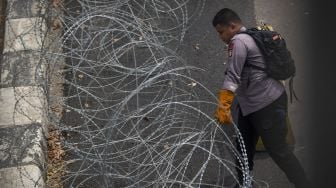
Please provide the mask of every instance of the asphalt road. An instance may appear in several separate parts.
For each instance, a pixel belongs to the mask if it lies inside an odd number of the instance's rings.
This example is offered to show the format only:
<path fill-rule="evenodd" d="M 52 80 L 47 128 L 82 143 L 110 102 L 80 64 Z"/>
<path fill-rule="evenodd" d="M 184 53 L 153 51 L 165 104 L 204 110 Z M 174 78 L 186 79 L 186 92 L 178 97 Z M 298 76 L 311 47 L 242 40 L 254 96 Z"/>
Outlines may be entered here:
<path fill-rule="evenodd" d="M 303 25 L 307 20 L 309 16 L 309 10 L 305 8 L 305 4 L 302 2 L 286 0 L 281 2 L 274 0 L 238 0 L 209 0 L 205 5 L 202 15 L 193 24 L 186 33 L 185 38 L 179 49 L 182 58 L 186 60 L 187 64 L 201 68 L 206 71 L 199 73 L 192 73 L 192 77 L 202 82 L 210 91 L 216 95 L 218 89 L 221 85 L 224 77 L 225 64 L 226 58 L 225 46 L 219 39 L 211 23 L 212 18 L 217 11 L 224 7 L 232 8 L 240 14 L 244 24 L 248 27 L 255 25 L 256 21 L 256 16 L 273 25 L 287 40 L 290 48 L 297 63 L 298 69 L 297 79 L 295 81 L 295 88 L 300 98 L 300 103 L 296 102 L 289 107 L 290 114 L 297 143 L 295 152 L 309 173 L 309 159 L 306 155 L 306 152 L 309 148 L 305 125 L 307 121 L 304 102 L 306 101 L 304 82 L 305 80 L 305 55 L 304 46 L 307 45 L 307 41 L 303 39 Z M 254 176 L 258 182 L 266 181 L 273 188 L 281 188 L 292 187 L 285 176 L 265 152 L 260 152 L 256 154 Z M 108 184 L 101 183 L 102 179 L 97 178 L 80 185 L 87 176 L 80 176 L 79 170 L 83 168 L 83 163 L 74 163 L 67 168 L 75 174 L 69 174 L 65 179 L 65 187 L 90 187 L 94 186 L 99 187 L 104 187 Z M 79 113 L 69 110 L 63 117 L 62 122 L 70 127 L 77 127 L 85 123 L 85 119 Z M 76 132 L 68 132 L 66 138 L 68 142 L 81 142 L 83 136 Z M 218 179 L 212 177 L 218 176 L 214 163 L 214 170 L 204 177 L 205 181 L 213 182 Z M 68 150 L 67 157 L 68 161 L 79 158 L 78 153 Z M 117 181 L 110 183 L 108 187 L 121 187 L 127 185 L 127 182 Z M 69 96 L 76 95 L 77 90 L 68 86 L 65 92 L 65 96 Z M 67 102 L 69 106 L 79 106 L 78 98 L 69 98 Z M 98 106 L 95 101 L 87 97 L 83 99 L 82 103 L 89 103 L 90 106 Z M 87 85 L 93 81 L 85 77 L 79 81 L 81 85 Z M 99 127 L 103 127 L 107 123 L 98 119 L 95 123 Z M 67 4 L 68 8 L 76 10 L 77 4 L 75 2 Z M 205 108 L 204 112 L 212 116 L 214 110 L 213 108 Z M 199 98 L 212 100 L 208 95 L 199 93 Z M 66 79 L 71 80 L 79 75 L 69 73 Z M 196 157 L 190 164 L 196 166 L 199 162 Z M 74 63 L 72 59 L 68 58 L 67 61 L 69 65 Z M 102 90 L 98 89 L 93 92 L 98 95 Z M 106 116 L 112 115 L 114 111 L 108 111 Z M 216 151 L 226 153 L 225 149 Z M 228 128 L 227 132 L 231 134 L 233 132 Z M 229 183 L 221 184 L 230 187 Z M 85 164 L 86 167 L 91 164 Z M 99 169 L 98 165 L 95 170 Z M 223 172 L 222 176 L 226 176 Z"/>
<path fill-rule="evenodd" d="M 308 91 L 309 84 L 307 81 L 310 75 L 309 54 L 308 52 L 310 43 L 310 39 L 306 35 L 309 31 L 308 23 L 312 13 L 309 6 L 306 1 L 290 0 L 281 1 L 271 0 L 255 0 L 256 13 L 257 21 L 262 20 L 273 25 L 274 29 L 280 32 L 285 39 L 295 61 L 297 69 L 297 72 L 294 83 L 295 90 L 299 97 L 299 101 L 295 101 L 291 104 L 289 104 L 289 115 L 291 120 L 292 126 L 296 141 L 295 152 L 306 171 L 308 177 L 311 177 L 311 159 L 309 154 L 311 151 L 309 127 L 310 125 L 309 100 L 310 94 Z M 261 153 L 256 156 L 255 171 L 255 176 L 270 183 L 271 187 L 278 188 L 290 187 L 291 186 L 286 177 L 270 158 L 267 154 Z"/>

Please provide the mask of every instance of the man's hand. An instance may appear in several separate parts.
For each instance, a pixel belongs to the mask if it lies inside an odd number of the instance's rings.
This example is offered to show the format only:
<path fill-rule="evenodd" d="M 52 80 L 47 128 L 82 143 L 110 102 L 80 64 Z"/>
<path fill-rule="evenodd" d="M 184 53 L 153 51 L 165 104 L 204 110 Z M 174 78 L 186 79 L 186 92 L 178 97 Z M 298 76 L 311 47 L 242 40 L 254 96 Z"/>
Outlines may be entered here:
<path fill-rule="evenodd" d="M 222 89 L 222 90 L 219 91 L 218 99 L 219 97 L 219 103 L 216 111 L 215 114 L 216 119 L 220 122 L 218 123 L 227 124 L 232 124 L 233 120 L 232 122 L 231 109 L 231 105 L 234 97 L 234 93 L 231 91 Z"/>

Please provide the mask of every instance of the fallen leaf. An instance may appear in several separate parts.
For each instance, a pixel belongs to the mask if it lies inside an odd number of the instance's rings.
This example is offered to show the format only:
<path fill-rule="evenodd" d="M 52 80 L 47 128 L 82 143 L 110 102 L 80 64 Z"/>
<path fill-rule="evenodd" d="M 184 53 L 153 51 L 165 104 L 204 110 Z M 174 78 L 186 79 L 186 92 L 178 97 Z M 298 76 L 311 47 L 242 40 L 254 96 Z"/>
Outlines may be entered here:
<path fill-rule="evenodd" d="M 62 27 L 62 25 L 61 20 L 57 19 L 54 19 L 52 23 L 52 30 L 56 30 Z"/>
<path fill-rule="evenodd" d="M 52 2 L 54 8 L 57 8 L 61 6 L 62 5 L 62 1 L 60 0 L 53 0 L 53 4 Z"/>

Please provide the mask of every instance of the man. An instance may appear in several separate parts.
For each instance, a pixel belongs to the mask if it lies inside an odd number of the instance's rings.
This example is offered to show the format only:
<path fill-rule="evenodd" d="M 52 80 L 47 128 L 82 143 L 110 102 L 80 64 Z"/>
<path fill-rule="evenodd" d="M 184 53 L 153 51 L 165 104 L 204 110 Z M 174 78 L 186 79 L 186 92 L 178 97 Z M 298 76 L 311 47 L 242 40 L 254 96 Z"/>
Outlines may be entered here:
<path fill-rule="evenodd" d="M 224 8 L 217 13 L 213 20 L 213 25 L 216 29 L 221 39 L 228 44 L 228 62 L 223 85 L 219 93 L 219 104 L 217 109 L 215 115 L 219 122 L 225 124 L 232 124 L 231 109 L 232 101 L 235 95 L 239 105 L 238 116 L 238 128 L 243 138 L 247 154 L 249 166 L 249 170 L 253 171 L 253 161 L 257 139 L 260 136 L 267 151 L 276 164 L 282 169 L 290 181 L 297 187 L 308 187 L 307 180 L 303 169 L 299 162 L 286 143 L 287 128 L 286 124 L 287 102 L 287 95 L 283 84 L 279 81 L 267 76 L 265 72 L 247 65 L 252 64 L 265 69 L 265 61 L 260 51 L 252 37 L 246 34 L 240 32 L 246 30 L 237 14 L 228 8 Z M 238 177 L 241 185 L 243 182 L 243 178 L 241 170 L 237 167 Z M 242 151 L 237 143 L 237 150 Z M 238 160 L 237 165 L 239 166 Z"/>

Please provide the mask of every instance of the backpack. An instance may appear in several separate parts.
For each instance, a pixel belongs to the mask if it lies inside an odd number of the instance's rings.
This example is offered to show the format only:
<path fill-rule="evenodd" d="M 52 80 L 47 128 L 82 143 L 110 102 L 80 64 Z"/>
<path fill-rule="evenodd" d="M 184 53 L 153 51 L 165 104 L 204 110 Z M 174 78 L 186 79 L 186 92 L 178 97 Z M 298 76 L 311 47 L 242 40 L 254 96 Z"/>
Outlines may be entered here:
<path fill-rule="evenodd" d="M 248 64 L 244 65 L 261 70 L 265 71 L 269 77 L 271 77 L 277 80 L 284 80 L 289 79 L 290 99 L 291 103 L 293 94 L 296 100 L 298 100 L 293 88 L 293 81 L 296 71 L 295 64 L 290 52 L 287 48 L 285 40 L 281 36 L 281 35 L 272 29 L 271 26 L 264 25 L 257 28 L 250 28 L 244 31 L 238 33 L 244 33 L 250 35 L 255 41 L 260 50 L 264 57 L 266 62 L 266 68 L 262 68 L 252 64 Z"/>

